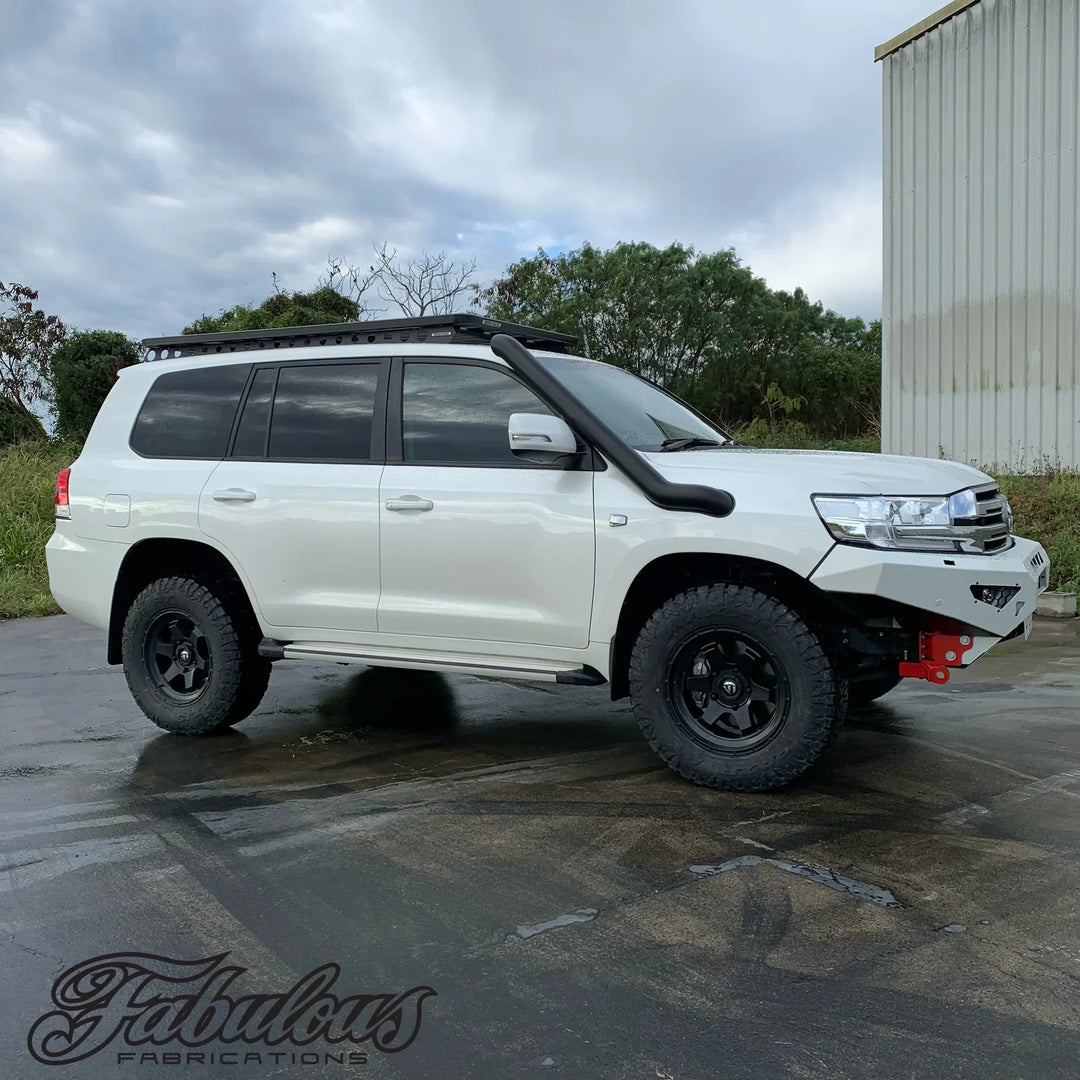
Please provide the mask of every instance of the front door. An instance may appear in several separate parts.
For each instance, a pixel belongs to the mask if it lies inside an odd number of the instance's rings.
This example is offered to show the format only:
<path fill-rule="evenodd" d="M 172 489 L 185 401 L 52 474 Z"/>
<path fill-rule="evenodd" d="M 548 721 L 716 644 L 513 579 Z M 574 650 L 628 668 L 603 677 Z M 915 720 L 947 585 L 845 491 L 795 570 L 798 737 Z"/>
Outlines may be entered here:
<path fill-rule="evenodd" d="M 379 497 L 383 433 L 381 418 L 388 362 L 311 362 L 260 366 L 254 373 L 228 457 L 210 475 L 200 496 L 199 525 L 242 568 L 264 621 L 274 627 L 374 632 L 379 592 Z"/>
<path fill-rule="evenodd" d="M 551 412 L 503 366 L 484 362 L 406 361 L 399 364 L 391 393 L 387 461 L 380 489 L 382 584 L 378 618 L 380 634 L 581 648 L 588 644 L 594 573 L 593 473 L 578 459 L 556 463 L 523 460 L 509 450 L 508 419 L 513 412 Z"/>

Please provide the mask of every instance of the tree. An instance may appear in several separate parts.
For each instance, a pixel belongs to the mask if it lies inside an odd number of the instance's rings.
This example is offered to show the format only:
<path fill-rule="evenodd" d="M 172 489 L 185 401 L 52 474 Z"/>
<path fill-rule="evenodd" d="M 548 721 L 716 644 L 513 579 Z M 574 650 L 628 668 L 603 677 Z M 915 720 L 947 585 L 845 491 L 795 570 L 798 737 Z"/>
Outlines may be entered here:
<path fill-rule="evenodd" d="M 22 442 L 42 440 L 46 439 L 46 433 L 40 421 L 35 415 L 11 398 L 0 397 L 0 448 Z"/>
<path fill-rule="evenodd" d="M 355 321 L 360 317 L 360 306 L 357 301 L 325 283 L 308 292 L 288 292 L 277 290 L 256 307 L 238 305 L 215 316 L 205 314 L 183 329 L 182 334 L 216 333 L 339 323 Z"/>
<path fill-rule="evenodd" d="M 578 335 L 587 355 L 646 375 L 677 391 L 695 382 L 703 362 L 714 353 L 747 347 L 743 331 L 753 323 L 752 310 L 768 290 L 729 250 L 699 257 L 692 248 L 674 243 L 662 251 L 646 243 L 621 243 L 605 252 L 586 243 L 580 250 L 553 258 L 543 251 L 508 268 L 505 276 L 479 295 L 492 317 L 540 325 Z"/>
<path fill-rule="evenodd" d="M 443 252 L 435 254 L 424 252 L 415 257 L 402 258 L 386 244 L 375 248 L 375 260 L 366 271 L 342 258 L 328 257 L 326 270 L 310 292 L 282 292 L 273 274 L 274 292 L 257 307 L 238 305 L 213 316 L 205 314 L 183 329 L 183 334 L 214 333 L 337 323 L 357 321 L 362 315 L 387 312 L 387 304 L 395 315 L 410 317 L 448 314 L 465 306 L 478 290 L 472 281 L 476 271 L 476 260 L 456 261 Z M 375 294 L 384 306 L 371 304 Z"/>
<path fill-rule="evenodd" d="M 384 243 L 375 249 L 376 257 L 365 280 L 368 286 L 374 284 L 381 299 L 407 317 L 419 317 L 427 315 L 446 315 L 454 312 L 477 292 L 472 280 L 477 268 L 476 259 L 456 261 L 443 252 L 433 254 L 426 251 L 415 257 L 401 259 L 395 248 L 392 252 Z"/>
<path fill-rule="evenodd" d="M 586 244 L 579 250 L 554 257 L 542 251 L 509 267 L 503 276 L 476 297 L 493 317 L 577 334 L 585 355 L 632 370 L 655 381 L 731 427 L 759 418 L 773 427 L 786 422 L 797 409 L 801 421 L 827 435 L 863 430 L 877 392 L 872 387 L 880 372 L 880 349 L 876 356 L 863 320 L 843 318 L 810 301 L 800 288 L 791 293 L 772 290 L 729 250 L 704 255 L 676 243 L 660 250 L 646 243 L 621 243 L 605 251 Z"/>
<path fill-rule="evenodd" d="M 51 360 L 51 370 L 53 389 L 53 412 L 56 423 L 56 434 L 65 439 L 81 442 L 85 439 L 100 407 L 122 368 L 140 362 L 140 347 L 120 332 L 99 331 L 75 332 L 55 350 Z"/>
<path fill-rule="evenodd" d="M 37 291 L 21 284 L 0 282 L 0 397 L 9 399 L 28 413 L 37 402 L 47 397 L 49 385 L 49 361 L 52 351 L 66 338 L 66 328 L 57 316 L 47 314 L 35 305 L 39 295 Z"/>

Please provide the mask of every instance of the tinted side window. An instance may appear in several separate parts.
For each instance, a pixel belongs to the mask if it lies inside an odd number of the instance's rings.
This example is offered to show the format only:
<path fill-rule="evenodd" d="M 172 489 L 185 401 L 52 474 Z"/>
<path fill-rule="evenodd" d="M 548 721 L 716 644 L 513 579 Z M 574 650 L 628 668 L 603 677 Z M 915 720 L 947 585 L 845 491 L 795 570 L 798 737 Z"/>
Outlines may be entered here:
<path fill-rule="evenodd" d="M 130 446 L 139 454 L 149 457 L 203 459 L 223 459 L 241 395 L 250 371 L 250 365 L 229 365 L 199 368 L 162 374 L 153 384 L 143 404 L 131 435 Z"/>
<path fill-rule="evenodd" d="M 318 460 L 370 460 L 373 419 L 380 368 L 377 364 L 348 364 L 306 365 L 280 368 L 269 433 L 269 457 L 291 461 Z"/>
<path fill-rule="evenodd" d="M 232 457 L 253 458 L 265 457 L 272 399 L 278 372 L 277 367 L 257 370 L 247 396 L 238 426 L 232 452 Z"/>
<path fill-rule="evenodd" d="M 515 412 L 550 413 L 549 409 L 529 390 L 508 374 L 488 368 L 454 364 L 408 363 L 404 369 L 402 424 L 404 460 L 440 463 L 522 465 L 509 448 L 507 428 L 510 415 Z"/>

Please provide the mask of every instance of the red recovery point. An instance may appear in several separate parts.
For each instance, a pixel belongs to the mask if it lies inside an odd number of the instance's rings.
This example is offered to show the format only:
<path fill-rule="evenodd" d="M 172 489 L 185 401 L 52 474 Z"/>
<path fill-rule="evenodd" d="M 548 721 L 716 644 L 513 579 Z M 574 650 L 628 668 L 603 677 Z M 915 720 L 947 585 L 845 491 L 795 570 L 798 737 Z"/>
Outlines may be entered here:
<path fill-rule="evenodd" d="M 968 634 L 959 635 L 933 631 L 924 631 L 919 633 L 919 660 L 914 662 L 900 662 L 898 672 L 902 678 L 918 678 L 937 684 L 944 684 L 949 680 L 950 674 L 948 668 L 962 666 L 964 653 L 973 647 L 973 638 Z"/>

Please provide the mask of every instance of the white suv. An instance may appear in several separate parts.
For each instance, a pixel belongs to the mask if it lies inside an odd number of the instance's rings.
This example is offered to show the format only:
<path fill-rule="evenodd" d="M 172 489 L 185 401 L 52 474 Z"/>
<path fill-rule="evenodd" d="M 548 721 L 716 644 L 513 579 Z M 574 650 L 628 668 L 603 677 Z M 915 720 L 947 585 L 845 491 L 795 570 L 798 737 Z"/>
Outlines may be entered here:
<path fill-rule="evenodd" d="M 621 369 L 569 355 L 573 338 L 473 316 L 447 317 L 148 340 L 146 363 L 122 370 L 77 460 L 57 481 L 57 526 L 47 550 L 52 593 L 66 612 L 108 631 L 108 661 L 123 664 L 132 694 L 150 719 L 169 732 L 204 735 L 236 723 L 257 708 L 275 660 L 328 660 L 591 685 L 609 683 L 613 699 L 629 695 L 647 740 L 669 766 L 698 784 L 759 791 L 789 783 L 822 753 L 852 701 L 869 702 L 909 675 L 940 684 L 1003 639 L 1024 634 L 1049 572 L 1040 545 L 1012 536 L 1010 510 L 990 477 L 964 464 L 898 457 L 747 449 L 676 398 Z"/>

